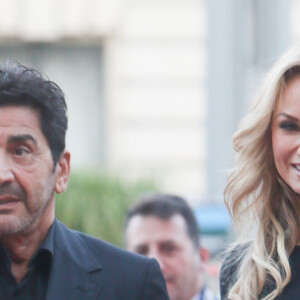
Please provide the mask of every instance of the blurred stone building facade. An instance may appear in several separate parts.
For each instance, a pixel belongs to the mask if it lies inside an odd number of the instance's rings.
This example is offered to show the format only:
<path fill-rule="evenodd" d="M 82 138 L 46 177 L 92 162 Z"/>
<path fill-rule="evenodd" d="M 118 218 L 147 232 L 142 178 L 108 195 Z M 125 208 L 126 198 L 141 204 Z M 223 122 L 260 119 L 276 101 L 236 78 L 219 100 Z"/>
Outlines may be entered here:
<path fill-rule="evenodd" d="M 299 2 L 295 0 L 244 0 L 16 0 L 0 0 L 0 61 L 12 60 L 33 66 L 45 73 L 65 91 L 68 104 L 70 121 L 67 144 L 72 154 L 73 169 L 93 168 L 98 171 L 107 171 L 133 180 L 150 176 L 160 183 L 164 191 L 181 194 L 196 202 L 207 201 L 221 202 L 226 173 L 232 162 L 231 137 L 247 101 L 247 97 L 257 82 L 258 75 L 284 50 L 293 42 L 300 38 L 298 15 L 300 11 Z"/>

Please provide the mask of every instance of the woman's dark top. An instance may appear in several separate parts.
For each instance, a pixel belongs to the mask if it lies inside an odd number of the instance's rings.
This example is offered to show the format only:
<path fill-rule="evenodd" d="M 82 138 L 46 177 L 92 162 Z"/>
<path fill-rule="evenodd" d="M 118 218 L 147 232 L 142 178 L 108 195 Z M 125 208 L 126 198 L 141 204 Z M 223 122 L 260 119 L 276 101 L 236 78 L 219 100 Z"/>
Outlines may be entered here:
<path fill-rule="evenodd" d="M 289 259 L 291 268 L 291 280 L 288 284 L 283 290 L 282 294 L 274 299 L 279 300 L 296 300 L 300 299 L 300 246 L 296 246 L 293 251 Z M 234 252 L 239 250 L 233 250 L 233 254 L 229 253 L 224 260 L 221 270 L 220 275 L 220 286 L 221 300 L 228 300 L 227 295 L 229 290 L 234 283 L 236 278 L 236 274 L 237 266 L 239 262 L 235 260 L 233 262 Z M 261 299 L 271 291 L 275 287 L 269 286 L 264 288 L 262 294 L 258 299 Z"/>

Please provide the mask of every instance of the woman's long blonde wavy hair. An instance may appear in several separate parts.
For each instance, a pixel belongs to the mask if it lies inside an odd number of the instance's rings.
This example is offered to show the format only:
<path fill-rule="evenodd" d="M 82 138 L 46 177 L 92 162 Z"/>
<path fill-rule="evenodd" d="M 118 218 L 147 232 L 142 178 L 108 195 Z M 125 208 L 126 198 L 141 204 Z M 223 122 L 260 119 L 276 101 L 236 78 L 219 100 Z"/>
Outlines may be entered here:
<path fill-rule="evenodd" d="M 261 87 L 249 112 L 242 120 L 238 131 L 234 134 L 233 141 L 234 148 L 237 153 L 233 168 L 230 172 L 224 194 L 227 207 L 235 224 L 240 224 L 244 215 L 251 215 L 255 220 L 257 227 L 254 240 L 250 242 L 243 252 L 239 253 L 237 274 L 236 281 L 232 283 L 228 295 L 229 300 L 252 300 L 256 299 L 271 300 L 280 294 L 291 278 L 291 271 L 288 258 L 299 239 L 300 219 L 300 198 L 282 179 L 276 169 L 273 156 L 271 132 L 272 116 L 277 102 L 280 98 L 281 94 L 289 80 L 300 73 L 300 45 L 298 45 L 283 56 L 274 66 L 267 75 Z M 266 294 L 262 293 L 263 288 L 274 287 Z"/>

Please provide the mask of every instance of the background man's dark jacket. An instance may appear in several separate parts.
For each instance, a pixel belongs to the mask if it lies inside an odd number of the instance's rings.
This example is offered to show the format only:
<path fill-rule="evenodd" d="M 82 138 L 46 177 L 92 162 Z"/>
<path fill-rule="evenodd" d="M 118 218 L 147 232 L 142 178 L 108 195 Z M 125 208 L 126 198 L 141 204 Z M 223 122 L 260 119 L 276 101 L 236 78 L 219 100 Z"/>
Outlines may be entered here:
<path fill-rule="evenodd" d="M 46 300 L 90 300 L 94 299 L 113 300 L 164 300 L 168 298 L 165 284 L 157 262 L 155 260 L 127 252 L 114 246 L 79 232 L 74 231 L 69 229 L 55 219 L 54 244 L 54 255 L 48 285 Z"/>

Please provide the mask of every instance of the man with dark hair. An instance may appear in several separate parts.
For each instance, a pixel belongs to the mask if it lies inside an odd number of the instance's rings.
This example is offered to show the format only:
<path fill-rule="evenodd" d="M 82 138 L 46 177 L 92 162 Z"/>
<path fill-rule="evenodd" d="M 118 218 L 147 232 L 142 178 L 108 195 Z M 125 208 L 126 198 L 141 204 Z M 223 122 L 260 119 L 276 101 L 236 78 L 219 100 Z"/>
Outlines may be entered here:
<path fill-rule="evenodd" d="M 44 299 L 48 300 L 115 299 L 142 299 L 146 300 L 161 299 L 168 299 L 162 275 L 155 260 L 144 259 L 84 234 L 70 230 L 55 219 L 55 193 L 62 193 L 67 187 L 70 168 L 70 153 L 65 150 L 65 138 L 67 127 L 67 108 L 63 93 L 56 84 L 46 79 L 38 72 L 19 64 L 0 64 L 0 299 Z"/>
<path fill-rule="evenodd" d="M 169 295 L 171 300 L 213 300 L 217 299 L 210 290 L 204 286 L 203 281 L 204 262 L 210 257 L 206 249 L 200 247 L 198 227 L 192 210 L 184 199 L 177 196 L 165 194 L 153 194 L 141 198 L 129 209 L 125 223 L 125 241 L 127 250 L 141 254 L 150 257 L 156 258 L 159 263 L 166 282 Z"/>

